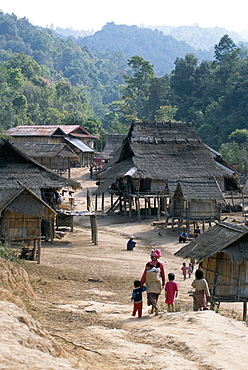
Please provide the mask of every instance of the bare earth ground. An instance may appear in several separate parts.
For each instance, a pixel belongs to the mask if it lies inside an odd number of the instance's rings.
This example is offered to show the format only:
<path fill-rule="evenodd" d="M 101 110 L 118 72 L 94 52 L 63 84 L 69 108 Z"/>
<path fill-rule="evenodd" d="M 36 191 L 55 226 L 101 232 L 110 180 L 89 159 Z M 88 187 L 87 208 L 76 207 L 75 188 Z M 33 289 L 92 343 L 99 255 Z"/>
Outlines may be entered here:
<path fill-rule="evenodd" d="M 4 316 L 4 335 L 0 333 L 0 343 L 5 355 L 0 349 L 0 363 L 4 364 L 0 369 L 90 369 L 161 369 L 178 370 L 191 369 L 218 370 L 222 369 L 231 370 L 237 369 L 244 370 L 248 368 L 248 335 L 247 324 L 241 321 L 242 313 L 242 304 L 221 304 L 219 314 L 212 311 L 192 312 L 192 299 L 188 293 L 193 277 L 183 282 L 180 270 L 183 260 L 173 255 L 182 245 L 178 243 L 178 232 L 169 228 L 162 231 L 161 237 L 151 224 L 153 218 L 140 223 L 118 215 L 111 216 L 105 215 L 97 217 L 99 244 L 95 247 L 91 242 L 91 235 L 88 217 L 75 217 L 75 233 L 67 232 L 65 237 L 60 240 L 56 239 L 55 244 L 43 243 L 41 265 L 31 261 L 26 261 L 24 266 L 29 275 L 34 292 L 25 302 L 30 316 L 24 312 L 20 313 L 14 303 L 1 300 L 1 311 Z M 167 313 L 164 301 L 164 293 L 160 297 L 160 312 L 158 316 L 149 315 L 145 293 L 143 315 L 141 319 L 131 317 L 132 304 L 130 299 L 134 280 L 141 277 L 145 264 L 149 259 L 149 253 L 153 245 L 160 248 L 163 256 L 160 262 L 165 262 L 166 273 L 174 271 L 179 287 L 179 296 L 176 303 L 177 313 Z M 77 193 L 75 210 L 86 210 L 86 188 L 95 189 L 95 182 L 89 178 L 89 170 L 74 170 L 74 177 L 82 182 L 84 188 Z M 34 349 L 33 340 L 21 331 L 28 320 L 30 333 L 37 333 L 50 344 L 39 343 Z M 129 235 L 136 235 L 137 246 L 134 251 L 126 251 L 126 243 Z M 24 355 L 30 346 L 32 353 L 25 362 Z M 37 351 L 44 351 L 45 345 L 48 353 L 40 356 Z M 14 340 L 18 341 L 19 347 L 11 347 Z M 19 339 L 27 336 L 26 341 Z M 13 324 L 18 322 L 18 328 Z M 6 350 L 9 356 L 6 360 Z M 8 346 L 3 346 L 4 341 Z"/>

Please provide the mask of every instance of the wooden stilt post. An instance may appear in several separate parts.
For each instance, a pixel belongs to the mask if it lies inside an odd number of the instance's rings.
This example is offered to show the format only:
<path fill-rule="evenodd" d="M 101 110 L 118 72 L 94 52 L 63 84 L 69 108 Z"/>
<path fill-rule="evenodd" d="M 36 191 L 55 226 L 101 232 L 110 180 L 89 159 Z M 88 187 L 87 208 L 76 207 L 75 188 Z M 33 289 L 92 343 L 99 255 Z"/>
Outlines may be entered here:
<path fill-rule="evenodd" d="M 246 321 L 247 317 L 247 301 L 244 301 L 243 304 L 243 321 Z"/>
<path fill-rule="evenodd" d="M 33 259 L 34 260 L 35 260 L 37 251 L 37 240 L 34 240 L 33 243 L 34 244 L 33 253 L 32 252 L 33 256 L 32 255 Z"/>
<path fill-rule="evenodd" d="M 119 198 L 119 206 L 120 214 L 122 214 L 122 195 L 120 195 Z"/>
<path fill-rule="evenodd" d="M 124 201 L 124 215 L 127 216 L 127 202 L 126 195 L 125 193 L 123 197 Z"/>
<path fill-rule="evenodd" d="M 95 211 L 97 211 L 97 195 L 95 195 Z"/>
<path fill-rule="evenodd" d="M 87 189 L 87 193 L 86 197 L 87 203 L 87 210 L 90 211 L 91 200 L 90 195 L 89 189 Z"/>
<path fill-rule="evenodd" d="M 41 239 L 39 239 L 38 242 L 38 258 L 37 263 L 40 264 L 41 262 Z"/>
<path fill-rule="evenodd" d="M 133 199 L 130 195 L 129 197 L 129 218 L 132 218 L 132 209 Z"/>
<path fill-rule="evenodd" d="M 113 193 L 111 193 L 111 210 L 113 207 Z"/>
<path fill-rule="evenodd" d="M 104 211 L 104 193 L 102 193 L 102 211 Z"/>
<path fill-rule="evenodd" d="M 98 234 L 97 229 L 96 216 L 94 215 L 90 215 L 91 231 L 92 239 L 92 243 L 93 241 L 94 245 L 98 245 Z"/>
<path fill-rule="evenodd" d="M 139 198 L 135 198 L 136 207 L 137 215 L 137 220 L 140 221 L 141 221 L 140 207 Z"/>
<path fill-rule="evenodd" d="M 151 216 L 151 201 L 149 197 L 148 200 L 148 215 Z"/>
<path fill-rule="evenodd" d="M 159 222 L 160 218 L 160 198 L 158 195 L 157 200 L 157 219 Z"/>
<path fill-rule="evenodd" d="M 55 242 L 54 241 L 54 233 L 55 235 L 54 230 L 54 219 L 52 216 L 49 220 L 49 230 L 51 243 Z"/>

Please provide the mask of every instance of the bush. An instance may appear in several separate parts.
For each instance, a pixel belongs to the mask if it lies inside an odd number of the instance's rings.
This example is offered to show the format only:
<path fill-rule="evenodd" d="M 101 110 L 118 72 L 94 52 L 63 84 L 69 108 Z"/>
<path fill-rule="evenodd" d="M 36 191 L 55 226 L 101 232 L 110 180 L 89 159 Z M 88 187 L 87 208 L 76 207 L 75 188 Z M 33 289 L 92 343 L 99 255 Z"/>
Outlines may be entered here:
<path fill-rule="evenodd" d="M 20 263 L 20 260 L 17 255 L 16 252 L 6 246 L 3 246 L 0 242 L 0 257 L 8 261 L 19 263 Z"/>

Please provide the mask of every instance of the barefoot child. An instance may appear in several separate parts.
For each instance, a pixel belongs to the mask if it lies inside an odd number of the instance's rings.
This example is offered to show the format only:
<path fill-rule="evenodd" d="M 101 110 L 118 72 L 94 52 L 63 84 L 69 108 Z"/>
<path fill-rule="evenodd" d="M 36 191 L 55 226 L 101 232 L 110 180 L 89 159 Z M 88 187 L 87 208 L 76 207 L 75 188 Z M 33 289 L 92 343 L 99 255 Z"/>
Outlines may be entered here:
<path fill-rule="evenodd" d="M 131 299 L 133 300 L 134 304 L 132 316 L 135 316 L 137 311 L 138 311 L 138 316 L 139 318 L 142 317 L 142 305 L 143 307 L 142 298 L 142 292 L 146 290 L 146 287 L 140 287 L 140 282 L 139 280 L 135 280 L 134 283 L 134 290 L 133 290 Z"/>
<path fill-rule="evenodd" d="M 176 282 L 174 282 L 175 277 L 174 273 L 169 273 L 168 276 L 168 281 L 165 286 L 165 303 L 167 303 L 168 307 L 168 312 L 174 312 L 174 301 L 175 299 L 178 295 L 178 286 Z"/>

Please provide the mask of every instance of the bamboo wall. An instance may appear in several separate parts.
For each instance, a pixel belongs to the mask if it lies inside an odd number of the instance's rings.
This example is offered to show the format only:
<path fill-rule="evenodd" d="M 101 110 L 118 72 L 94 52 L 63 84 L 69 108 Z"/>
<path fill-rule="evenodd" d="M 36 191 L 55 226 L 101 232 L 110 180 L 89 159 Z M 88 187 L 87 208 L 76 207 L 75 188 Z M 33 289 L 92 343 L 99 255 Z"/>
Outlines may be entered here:
<path fill-rule="evenodd" d="M 186 201 L 181 198 L 176 198 L 178 199 L 173 199 L 173 207 L 172 214 L 173 212 L 173 217 L 178 218 L 176 217 L 181 218 L 195 220 L 199 220 L 203 219 L 204 220 L 216 218 L 220 218 L 221 210 L 215 203 L 211 202 L 204 202 L 200 200 L 193 200 L 189 202 Z"/>
<path fill-rule="evenodd" d="M 211 293 L 216 301 L 228 301 L 232 302 L 239 301 L 244 301 L 248 299 L 248 261 L 240 264 L 231 261 L 227 253 L 219 252 L 208 258 L 204 260 L 201 264 L 201 268 L 204 272 L 204 276 L 208 282 Z"/>
<path fill-rule="evenodd" d="M 1 238 L 5 240 L 16 240 L 31 239 L 40 238 L 41 234 L 41 217 L 39 216 L 35 217 L 12 212 L 5 210 L 2 215 L 1 222 Z"/>

